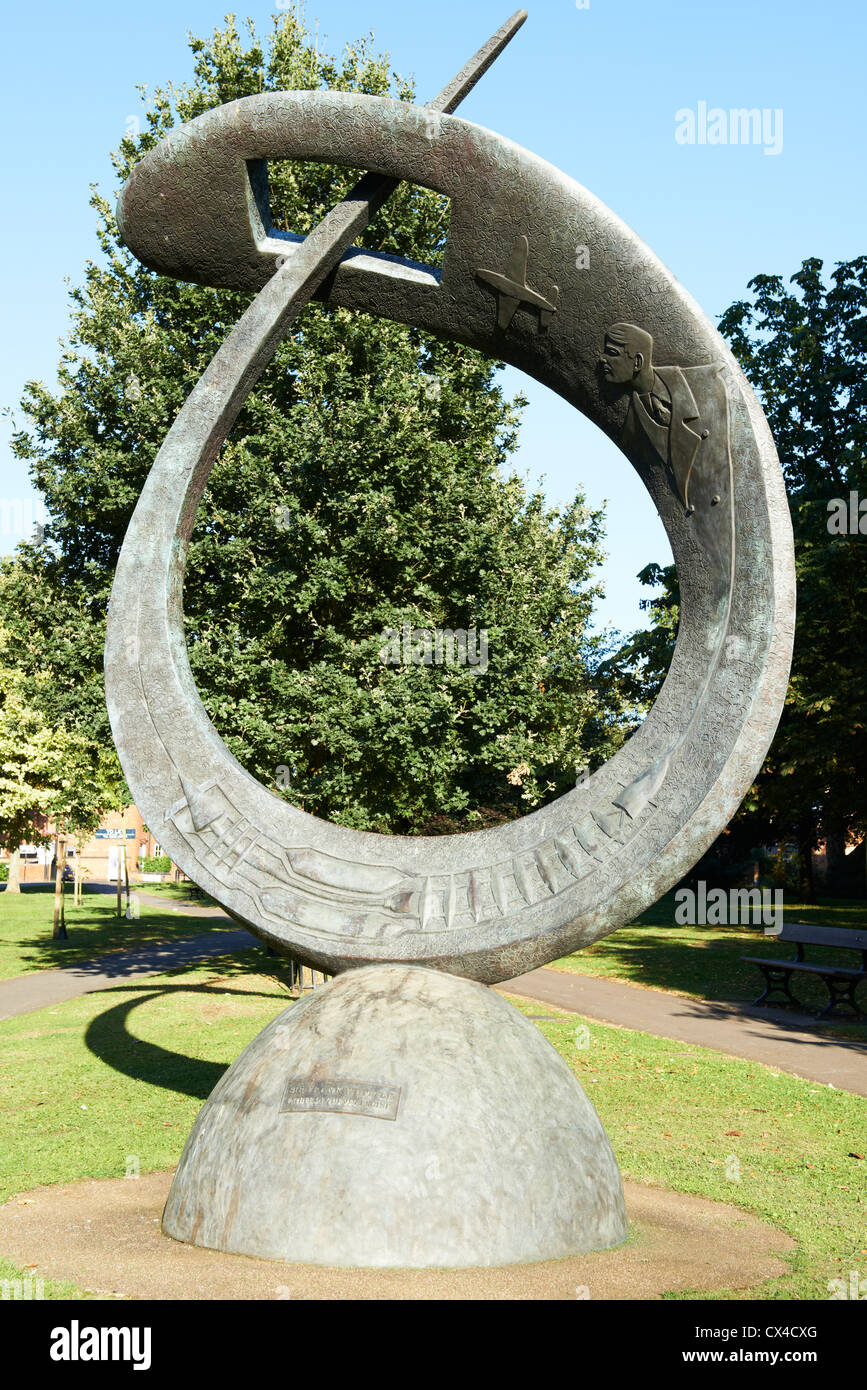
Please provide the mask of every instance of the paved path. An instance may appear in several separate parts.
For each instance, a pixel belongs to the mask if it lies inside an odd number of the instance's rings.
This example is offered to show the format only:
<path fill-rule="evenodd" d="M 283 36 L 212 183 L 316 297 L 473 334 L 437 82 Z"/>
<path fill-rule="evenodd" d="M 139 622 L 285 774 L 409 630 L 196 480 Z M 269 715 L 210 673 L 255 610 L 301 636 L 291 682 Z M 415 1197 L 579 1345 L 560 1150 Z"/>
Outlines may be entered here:
<path fill-rule="evenodd" d="M 867 1096 L 867 1040 L 849 1041 L 832 1040 L 818 1031 L 810 1017 L 779 1010 L 698 1000 L 612 980 L 545 968 L 535 970 L 497 987 L 502 992 L 523 996 L 604 1022 L 710 1048 L 739 1057 L 755 1060 L 775 1069 Z"/>
<path fill-rule="evenodd" d="M 604 1022 L 710 1048 L 761 1063 L 775 1069 L 867 1096 L 867 1040 L 841 1041 L 825 1037 L 811 1018 L 786 1011 L 704 1001 L 608 979 L 543 968 L 525 974 L 497 987 L 501 992 L 525 997 Z M 0 1019 L 21 1015 L 87 993 L 107 988 L 121 980 L 146 977 L 210 955 L 242 950 L 262 943 L 241 928 L 111 954 L 67 968 L 42 971 L 0 982 Z M 222 910 L 138 892 L 140 900 L 178 908 L 200 917 L 229 919 Z"/>
<path fill-rule="evenodd" d="M 131 893 L 144 903 L 179 912 L 183 909 L 186 914 L 193 916 L 226 918 L 227 915 L 220 907 L 208 906 L 194 900 L 183 900 L 175 897 L 142 890 L 136 885 L 131 885 Z M 88 884 L 87 891 L 116 896 L 116 885 L 106 883 L 96 882 Z M 122 904 L 125 904 L 125 889 L 121 898 Z"/>
<path fill-rule="evenodd" d="M 243 950 L 260 943 L 247 931 L 240 928 L 150 945 L 127 951 L 120 951 L 64 968 L 38 971 L 0 982 L 0 1020 L 27 1013 L 69 1000 L 84 994 L 109 988 L 121 981 L 150 976 L 211 955 Z"/>

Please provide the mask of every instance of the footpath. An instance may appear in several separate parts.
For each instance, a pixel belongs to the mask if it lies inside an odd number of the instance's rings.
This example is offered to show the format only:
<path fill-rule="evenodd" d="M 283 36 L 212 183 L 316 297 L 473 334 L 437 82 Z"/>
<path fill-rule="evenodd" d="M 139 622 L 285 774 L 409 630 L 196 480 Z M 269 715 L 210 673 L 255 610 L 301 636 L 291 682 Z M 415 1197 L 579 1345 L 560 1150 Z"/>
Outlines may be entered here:
<path fill-rule="evenodd" d="M 751 1005 L 711 1002 L 607 979 L 542 967 L 496 987 L 502 994 L 515 995 L 571 1012 L 585 1018 L 710 1048 L 807 1079 L 867 1096 L 867 1039 L 843 1040 L 826 1036 L 809 1015 Z M 209 957 L 264 946 L 244 929 L 236 928 L 113 953 L 65 968 L 41 971 L 0 982 L 0 1020 L 32 1012 L 87 993 L 108 989 L 120 982 L 147 977 Z M 231 920 L 221 909 L 174 901 L 171 905 L 196 918 Z M 166 907 L 166 898 L 138 891 L 140 901 Z"/>

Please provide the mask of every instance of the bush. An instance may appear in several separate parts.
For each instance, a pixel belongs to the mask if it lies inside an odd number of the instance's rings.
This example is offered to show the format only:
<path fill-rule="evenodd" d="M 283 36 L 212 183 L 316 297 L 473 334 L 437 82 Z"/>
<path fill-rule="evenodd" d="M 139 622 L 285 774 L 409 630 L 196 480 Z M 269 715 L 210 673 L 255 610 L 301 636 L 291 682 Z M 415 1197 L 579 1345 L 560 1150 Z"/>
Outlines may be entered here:
<path fill-rule="evenodd" d="M 170 873 L 172 861 L 168 855 L 164 855 L 159 857 L 146 858 L 142 861 L 141 868 L 143 873 Z"/>
<path fill-rule="evenodd" d="M 8 880 L 9 872 L 9 866 L 5 863 L 0 863 L 0 882 L 5 882 Z"/>
<path fill-rule="evenodd" d="M 804 858 L 798 851 L 797 844 L 782 841 L 778 846 L 774 857 L 771 861 L 770 873 L 773 885 L 796 894 L 800 889 L 804 873 Z"/>

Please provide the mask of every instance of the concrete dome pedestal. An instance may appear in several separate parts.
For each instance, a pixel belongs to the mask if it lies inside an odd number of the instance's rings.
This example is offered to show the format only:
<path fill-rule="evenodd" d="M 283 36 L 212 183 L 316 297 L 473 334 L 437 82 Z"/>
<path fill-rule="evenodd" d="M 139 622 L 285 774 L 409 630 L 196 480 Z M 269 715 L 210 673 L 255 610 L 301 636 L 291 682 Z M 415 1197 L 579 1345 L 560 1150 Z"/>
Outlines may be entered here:
<path fill-rule="evenodd" d="M 392 964 L 351 969 L 284 1011 L 256 1037 L 220 1080 L 197 1118 L 178 1167 L 162 1220 L 165 1234 L 199 1246 L 294 1263 L 367 1267 L 486 1266 L 554 1259 L 618 1245 L 628 1234 L 622 1187 L 612 1148 L 594 1108 L 565 1062 L 529 1021 L 489 987 L 424 967 Z"/>

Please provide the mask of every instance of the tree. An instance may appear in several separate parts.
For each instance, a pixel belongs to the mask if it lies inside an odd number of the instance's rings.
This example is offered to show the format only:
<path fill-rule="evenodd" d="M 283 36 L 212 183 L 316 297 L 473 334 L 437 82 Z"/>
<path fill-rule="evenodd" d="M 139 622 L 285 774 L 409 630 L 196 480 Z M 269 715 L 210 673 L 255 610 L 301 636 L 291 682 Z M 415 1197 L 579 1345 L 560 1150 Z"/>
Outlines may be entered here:
<path fill-rule="evenodd" d="M 96 747 L 85 733 L 49 722 L 45 717 L 47 676 L 25 676 L 14 661 L 16 654 L 7 632 L 0 628 L 0 845 L 11 852 L 10 874 L 5 892 L 20 892 L 19 847 L 23 841 L 42 836 L 41 825 L 52 820 L 59 835 L 81 839 L 97 825 L 103 806 L 126 790 L 114 750 Z M 55 935 L 60 934 L 55 911 Z M 58 872 L 63 871 L 58 854 Z"/>
<path fill-rule="evenodd" d="M 501 470 L 515 444 L 520 399 L 507 403 L 496 381 L 496 365 L 463 345 L 433 339 L 409 327 L 311 303 L 250 397 L 211 477 L 193 535 L 185 576 L 186 634 L 192 670 L 209 713 L 232 752 L 254 775 L 300 806 L 344 824 L 385 831 L 461 829 L 528 810 L 572 784 L 576 764 L 598 765 L 624 740 L 628 724 L 623 683 L 604 638 L 590 634 L 603 521 L 581 498 L 559 512 Z M 15 431 L 14 446 L 42 492 L 49 518 L 43 546 L 24 546 L 7 588 L 8 616 L 26 670 L 49 663 L 48 718 L 75 721 L 97 744 L 109 742 L 100 674 L 104 616 L 119 545 L 153 457 L 186 396 L 249 298 L 174 281 L 143 270 L 120 244 L 109 200 L 94 192 L 101 260 L 87 264 L 84 285 L 73 292 L 73 328 L 59 365 L 59 393 L 30 382 L 21 405 L 29 427 Z M 114 160 L 121 180 L 171 126 L 223 102 L 267 89 L 328 87 L 411 98 L 412 91 L 364 41 L 348 45 L 339 61 L 312 47 L 299 16 L 289 11 L 274 21 L 268 44 L 240 36 L 231 20 L 208 41 L 194 38 L 195 77 L 189 86 L 158 89 L 150 99 L 145 132 L 124 138 Z M 438 264 L 447 234 L 448 202 L 429 190 L 403 184 L 365 232 L 365 246 Z M 304 233 L 349 190 L 357 172 L 318 164 L 283 162 L 270 168 L 272 209 L 277 226 Z M 418 629 L 486 632 L 489 665 L 383 663 L 387 632 Z M 39 640 L 58 625 L 64 636 L 59 646 Z"/>
<path fill-rule="evenodd" d="M 20 845 L 34 834 L 48 801 L 47 783 L 54 771 L 53 740 L 52 732 L 32 707 L 28 706 L 13 672 L 3 671 L 3 685 L 0 694 L 0 845 L 11 854 L 6 893 L 20 893 Z"/>
<path fill-rule="evenodd" d="M 819 258 L 806 259 L 787 287 L 779 275 L 758 275 L 748 283 L 753 297 L 734 303 L 721 317 L 720 328 L 760 398 L 776 441 L 786 482 L 795 537 L 798 607 L 792 675 L 780 725 L 769 756 L 737 819 L 758 841 L 763 837 L 797 842 L 809 892 L 810 853 L 819 839 L 861 839 L 867 832 L 867 742 L 863 736 L 867 706 L 867 656 L 860 627 L 867 597 L 867 518 L 859 515 L 860 500 L 867 491 L 867 255 L 837 265 L 826 285 Z M 673 569 L 648 568 L 643 574 L 668 586 L 654 614 L 655 657 L 651 684 L 660 683 L 670 659 Z"/>
<path fill-rule="evenodd" d="M 786 480 L 796 544 L 798 612 L 792 677 L 778 736 L 754 791 L 753 810 L 769 817 L 782 832 L 795 838 L 808 868 L 811 849 L 820 837 L 862 838 L 867 832 L 867 750 L 863 730 L 867 705 L 867 662 L 860 627 L 867 594 L 867 551 L 861 532 L 831 533 L 834 499 L 849 501 L 852 490 L 867 498 L 867 255 L 837 265 L 826 286 L 819 258 L 806 259 L 791 281 L 796 291 L 787 290 L 780 276 L 760 275 L 750 282 L 754 302 L 737 302 L 723 316 L 720 326 L 759 395 L 775 437 Z"/>
<path fill-rule="evenodd" d="M 636 709 L 648 710 L 657 697 L 669 669 L 678 632 L 680 599 L 678 578 L 674 565 L 664 567 L 652 561 L 636 576 L 645 587 L 662 590 L 658 594 L 640 599 L 639 606 L 650 617 L 650 625 L 633 633 L 617 653 L 613 663 L 614 673 L 621 681 Z"/>

